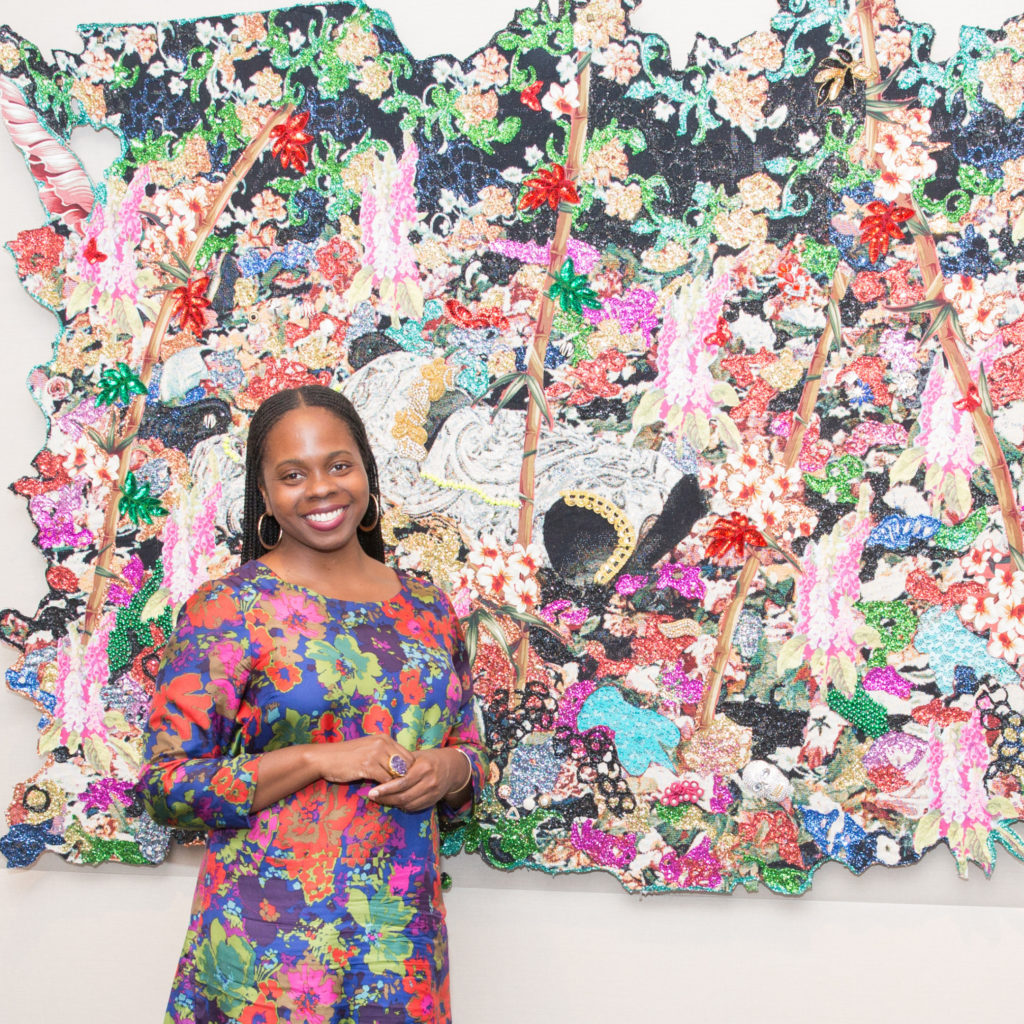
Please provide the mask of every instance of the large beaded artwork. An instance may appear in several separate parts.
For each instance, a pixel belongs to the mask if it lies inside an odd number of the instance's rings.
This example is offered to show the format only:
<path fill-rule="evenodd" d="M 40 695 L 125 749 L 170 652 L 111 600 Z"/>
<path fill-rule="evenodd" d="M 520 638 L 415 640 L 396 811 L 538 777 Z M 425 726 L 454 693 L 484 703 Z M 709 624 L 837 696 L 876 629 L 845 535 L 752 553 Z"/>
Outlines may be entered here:
<path fill-rule="evenodd" d="M 496 868 L 610 872 L 632 891 L 757 889 L 803 893 L 821 863 L 908 865 L 945 843 L 960 873 L 992 870 L 998 851 L 1024 858 L 1024 686 L 1024 541 L 1021 511 L 1024 427 L 1024 20 L 962 32 L 959 51 L 943 64 L 931 60 L 931 28 L 904 21 L 891 0 L 782 0 L 770 21 L 728 47 L 700 35 L 688 57 L 632 27 L 630 0 L 528 6 L 469 58 L 412 59 L 384 11 L 341 3 L 187 21 L 84 27 L 82 52 L 44 56 L 30 41 L 0 29 L 0 115 L 36 183 L 46 218 L 8 243 L 24 287 L 60 324 L 51 362 L 32 371 L 28 386 L 49 421 L 47 442 L 14 490 L 25 498 L 47 564 L 48 595 L 34 614 L 4 611 L 1 636 L 21 652 L 7 686 L 39 707 L 41 770 L 16 788 L 0 847 L 11 865 L 29 865 L 46 849 L 76 863 L 161 861 L 175 835 L 149 820 L 133 790 L 155 669 L 178 608 L 201 583 L 239 560 L 244 431 L 253 409 L 277 389 L 315 381 L 342 389 L 364 413 L 382 473 L 384 535 L 397 566 L 427 574 L 448 591 L 465 626 L 493 768 L 476 819 L 446 834 L 445 853 L 474 852 Z M 124 148 L 102 182 L 91 182 L 67 142 L 80 124 L 115 130 Z M 308 741 L 316 722 L 295 722 L 295 742 Z"/>

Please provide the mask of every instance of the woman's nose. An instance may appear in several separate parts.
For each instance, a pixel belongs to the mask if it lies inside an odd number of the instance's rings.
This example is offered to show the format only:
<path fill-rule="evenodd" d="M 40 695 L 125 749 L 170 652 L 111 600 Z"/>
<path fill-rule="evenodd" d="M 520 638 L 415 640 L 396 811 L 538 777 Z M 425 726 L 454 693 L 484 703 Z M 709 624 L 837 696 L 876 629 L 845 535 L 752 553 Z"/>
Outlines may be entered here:
<path fill-rule="evenodd" d="M 334 493 L 337 489 L 337 481 L 331 473 L 327 472 L 314 472 L 307 479 L 307 492 L 319 496 Z"/>

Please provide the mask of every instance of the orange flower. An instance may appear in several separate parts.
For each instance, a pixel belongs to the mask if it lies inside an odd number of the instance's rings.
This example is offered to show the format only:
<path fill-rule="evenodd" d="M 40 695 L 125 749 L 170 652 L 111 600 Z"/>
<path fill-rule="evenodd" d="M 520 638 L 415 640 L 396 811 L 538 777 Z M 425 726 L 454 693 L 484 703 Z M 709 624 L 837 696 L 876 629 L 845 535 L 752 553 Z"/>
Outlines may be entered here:
<path fill-rule="evenodd" d="M 400 691 L 403 701 L 409 705 L 419 705 L 425 694 L 419 671 L 414 669 L 407 668 L 400 671 Z"/>
<path fill-rule="evenodd" d="M 375 733 L 390 735 L 393 725 L 393 718 L 391 714 L 386 708 L 375 706 L 364 714 L 362 724 L 364 733 L 368 735 Z"/>
<path fill-rule="evenodd" d="M 234 775 L 229 768 L 225 767 L 218 770 L 211 779 L 211 787 L 214 792 L 232 804 L 242 804 L 245 800 L 248 793 L 248 786 Z"/>

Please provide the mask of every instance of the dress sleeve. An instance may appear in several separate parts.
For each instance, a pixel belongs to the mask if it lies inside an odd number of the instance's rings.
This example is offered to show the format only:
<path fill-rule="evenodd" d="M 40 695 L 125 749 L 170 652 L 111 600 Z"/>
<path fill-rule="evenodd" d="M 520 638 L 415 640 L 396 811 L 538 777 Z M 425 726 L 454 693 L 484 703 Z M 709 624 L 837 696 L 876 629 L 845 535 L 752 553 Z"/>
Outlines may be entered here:
<path fill-rule="evenodd" d="M 239 754 L 233 747 L 236 718 L 247 684 L 252 662 L 248 632 L 237 592 L 226 582 L 219 581 L 203 585 L 180 610 L 175 632 L 164 649 L 149 721 L 145 761 L 138 786 L 149 814 L 158 822 L 188 830 L 247 828 L 256 785 L 258 756 Z"/>
<path fill-rule="evenodd" d="M 470 781 L 472 786 L 471 796 L 460 807 L 451 807 L 442 800 L 439 805 L 440 814 L 447 820 L 458 821 L 470 816 L 474 804 L 480 797 L 488 776 L 489 762 L 481 734 L 481 726 L 476 712 L 471 671 L 463 628 L 449 600 L 445 598 L 453 638 L 451 651 L 453 667 L 462 687 L 462 699 L 457 721 L 449 733 L 443 745 L 447 747 L 458 747 L 469 759 L 472 769 Z"/>

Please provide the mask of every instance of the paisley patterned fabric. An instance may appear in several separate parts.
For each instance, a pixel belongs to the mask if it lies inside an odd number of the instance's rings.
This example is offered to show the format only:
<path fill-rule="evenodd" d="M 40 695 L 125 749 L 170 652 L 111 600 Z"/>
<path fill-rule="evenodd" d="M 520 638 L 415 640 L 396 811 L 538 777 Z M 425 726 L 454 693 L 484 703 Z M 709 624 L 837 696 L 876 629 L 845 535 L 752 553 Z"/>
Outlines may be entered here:
<path fill-rule="evenodd" d="M 448 962 L 439 866 L 437 811 L 403 812 L 365 799 L 372 784 L 334 785 L 319 781 L 256 813 L 251 811 L 261 754 L 287 745 L 337 741 L 388 732 L 409 749 L 457 745 L 472 759 L 474 792 L 479 792 L 484 772 L 462 631 L 447 599 L 431 585 L 403 573 L 398 594 L 386 602 L 356 603 L 329 598 L 281 580 L 261 562 L 249 562 L 224 579 L 204 585 L 184 606 L 159 673 L 141 782 L 147 807 L 156 819 L 182 828 L 210 830 L 185 942 L 165 1022 L 320 1022 L 449 1021 Z"/>

